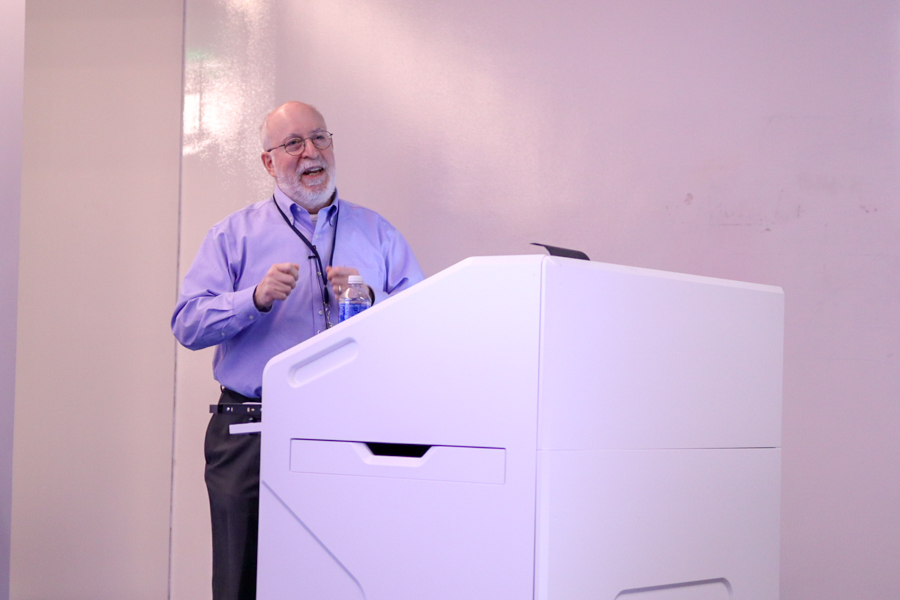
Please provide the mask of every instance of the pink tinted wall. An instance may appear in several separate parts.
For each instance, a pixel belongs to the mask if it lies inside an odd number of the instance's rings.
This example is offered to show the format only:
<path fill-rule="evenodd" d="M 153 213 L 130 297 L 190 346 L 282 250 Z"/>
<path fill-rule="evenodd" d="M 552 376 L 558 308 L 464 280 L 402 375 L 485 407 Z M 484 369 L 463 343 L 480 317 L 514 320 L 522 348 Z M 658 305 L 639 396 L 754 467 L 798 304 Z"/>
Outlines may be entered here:
<path fill-rule="evenodd" d="M 22 195 L 19 235 L 16 389 L 10 595 L 11 600 L 157 600 L 167 597 L 174 390 L 174 342 L 167 323 L 175 300 L 178 233 L 183 15 L 183 0 L 27 0 L 24 94 L 24 139 L 20 139 Z M 0 318 L 8 318 L 4 302 Z"/>
<path fill-rule="evenodd" d="M 894 514 L 900 498 L 900 405 L 894 400 L 900 385 L 900 255 L 898 251 L 900 6 L 894 1 L 865 2 L 792 0 L 726 3 L 709 1 L 478 2 L 467 0 L 426 3 L 409 0 L 334 0 L 326 3 L 250 0 L 188 0 L 186 93 L 196 95 L 194 112 L 187 98 L 182 217 L 182 269 L 190 260 L 206 229 L 230 210 L 265 197 L 269 185 L 259 165 L 255 128 L 266 109 L 292 97 L 317 104 L 334 134 L 341 195 L 379 210 L 405 233 L 429 275 L 470 255 L 529 253 L 531 240 L 580 248 L 594 260 L 779 285 L 787 297 L 784 407 L 782 597 L 790 600 L 900 596 L 900 582 L 889 569 L 900 561 L 900 521 Z M 201 461 L 202 420 L 187 392 L 213 394 L 208 356 L 180 353 L 179 380 L 176 458 L 174 556 L 197 554 L 191 523 L 203 516 Z M 173 589 L 194 577 L 187 566 L 173 571 Z M 217 121 L 200 107 L 228 109 L 233 117 Z M 477 300 L 492 310 L 493 289 Z"/>
<path fill-rule="evenodd" d="M 8 0 L 0 5 L 0 600 L 9 598 L 9 578 L 12 488 L 14 403 L 15 387 L 16 327 L 18 280 L 19 228 L 22 152 L 25 4 L 24 0 Z"/>

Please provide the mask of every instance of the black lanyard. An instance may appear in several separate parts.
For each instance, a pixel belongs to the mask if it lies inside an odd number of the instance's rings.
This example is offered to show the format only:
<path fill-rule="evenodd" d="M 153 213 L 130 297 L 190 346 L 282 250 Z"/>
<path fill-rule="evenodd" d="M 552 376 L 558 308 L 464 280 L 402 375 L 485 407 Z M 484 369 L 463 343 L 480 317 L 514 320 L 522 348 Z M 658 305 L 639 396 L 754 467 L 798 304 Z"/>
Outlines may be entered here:
<path fill-rule="evenodd" d="M 321 277 L 322 287 L 323 303 L 327 309 L 330 302 L 330 296 L 328 290 L 328 285 L 327 274 L 315 245 L 310 242 L 293 224 L 278 204 L 273 194 L 273 202 L 286 223 L 305 244 L 313 254 L 307 258 L 316 260 L 318 270 L 317 274 Z M 328 266 L 332 265 L 336 241 L 336 234 L 339 214 L 336 213 L 333 226 L 333 240 Z"/>

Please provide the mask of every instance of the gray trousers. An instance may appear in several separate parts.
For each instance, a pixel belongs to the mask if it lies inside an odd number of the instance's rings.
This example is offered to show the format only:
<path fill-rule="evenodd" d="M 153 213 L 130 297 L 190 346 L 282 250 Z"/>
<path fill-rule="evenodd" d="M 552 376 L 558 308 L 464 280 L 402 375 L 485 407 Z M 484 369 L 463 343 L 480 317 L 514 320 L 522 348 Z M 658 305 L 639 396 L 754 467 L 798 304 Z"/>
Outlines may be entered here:
<path fill-rule="evenodd" d="M 259 500 L 260 434 L 230 435 L 229 424 L 251 422 L 255 417 L 226 414 L 213 414 L 208 425 L 205 440 L 205 454 L 206 460 L 205 477 L 210 503 L 213 550 L 213 600 L 256 600 L 256 582 Z M 218 403 L 259 402 L 259 399 L 245 397 L 224 387 Z"/>

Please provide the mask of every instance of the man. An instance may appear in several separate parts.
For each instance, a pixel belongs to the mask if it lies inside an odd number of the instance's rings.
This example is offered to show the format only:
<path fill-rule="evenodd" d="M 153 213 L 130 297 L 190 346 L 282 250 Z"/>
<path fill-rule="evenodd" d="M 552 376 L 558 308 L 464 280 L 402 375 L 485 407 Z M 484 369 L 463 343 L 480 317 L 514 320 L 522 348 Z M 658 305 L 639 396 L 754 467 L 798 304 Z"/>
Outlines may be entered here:
<path fill-rule="evenodd" d="M 183 345 L 193 350 L 215 345 L 214 376 L 222 387 L 219 406 L 261 401 L 263 368 L 269 359 L 331 326 L 338 314 L 337 300 L 350 275 L 362 275 L 375 303 L 422 280 L 423 274 L 403 236 L 377 213 L 339 198 L 335 185 L 335 163 L 331 135 L 320 112 L 310 105 L 290 101 L 268 114 L 261 127 L 263 165 L 276 182 L 273 196 L 232 214 L 210 230 L 184 280 L 172 321 L 172 331 Z M 206 481 L 210 500 L 213 540 L 213 600 L 255 599 L 260 435 L 229 435 L 229 424 L 253 420 L 245 415 L 213 414 L 205 437 Z"/>

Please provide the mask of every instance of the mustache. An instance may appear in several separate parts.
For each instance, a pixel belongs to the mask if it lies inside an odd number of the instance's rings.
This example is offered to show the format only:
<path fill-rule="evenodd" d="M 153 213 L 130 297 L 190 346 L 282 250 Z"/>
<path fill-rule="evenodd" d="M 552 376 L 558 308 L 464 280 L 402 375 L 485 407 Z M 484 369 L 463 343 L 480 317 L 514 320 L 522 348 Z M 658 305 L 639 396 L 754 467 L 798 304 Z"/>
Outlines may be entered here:
<path fill-rule="evenodd" d="M 309 160 L 299 164 L 296 171 L 301 174 L 311 169 L 320 168 L 326 171 L 330 171 L 327 165 L 324 161 Z"/>

